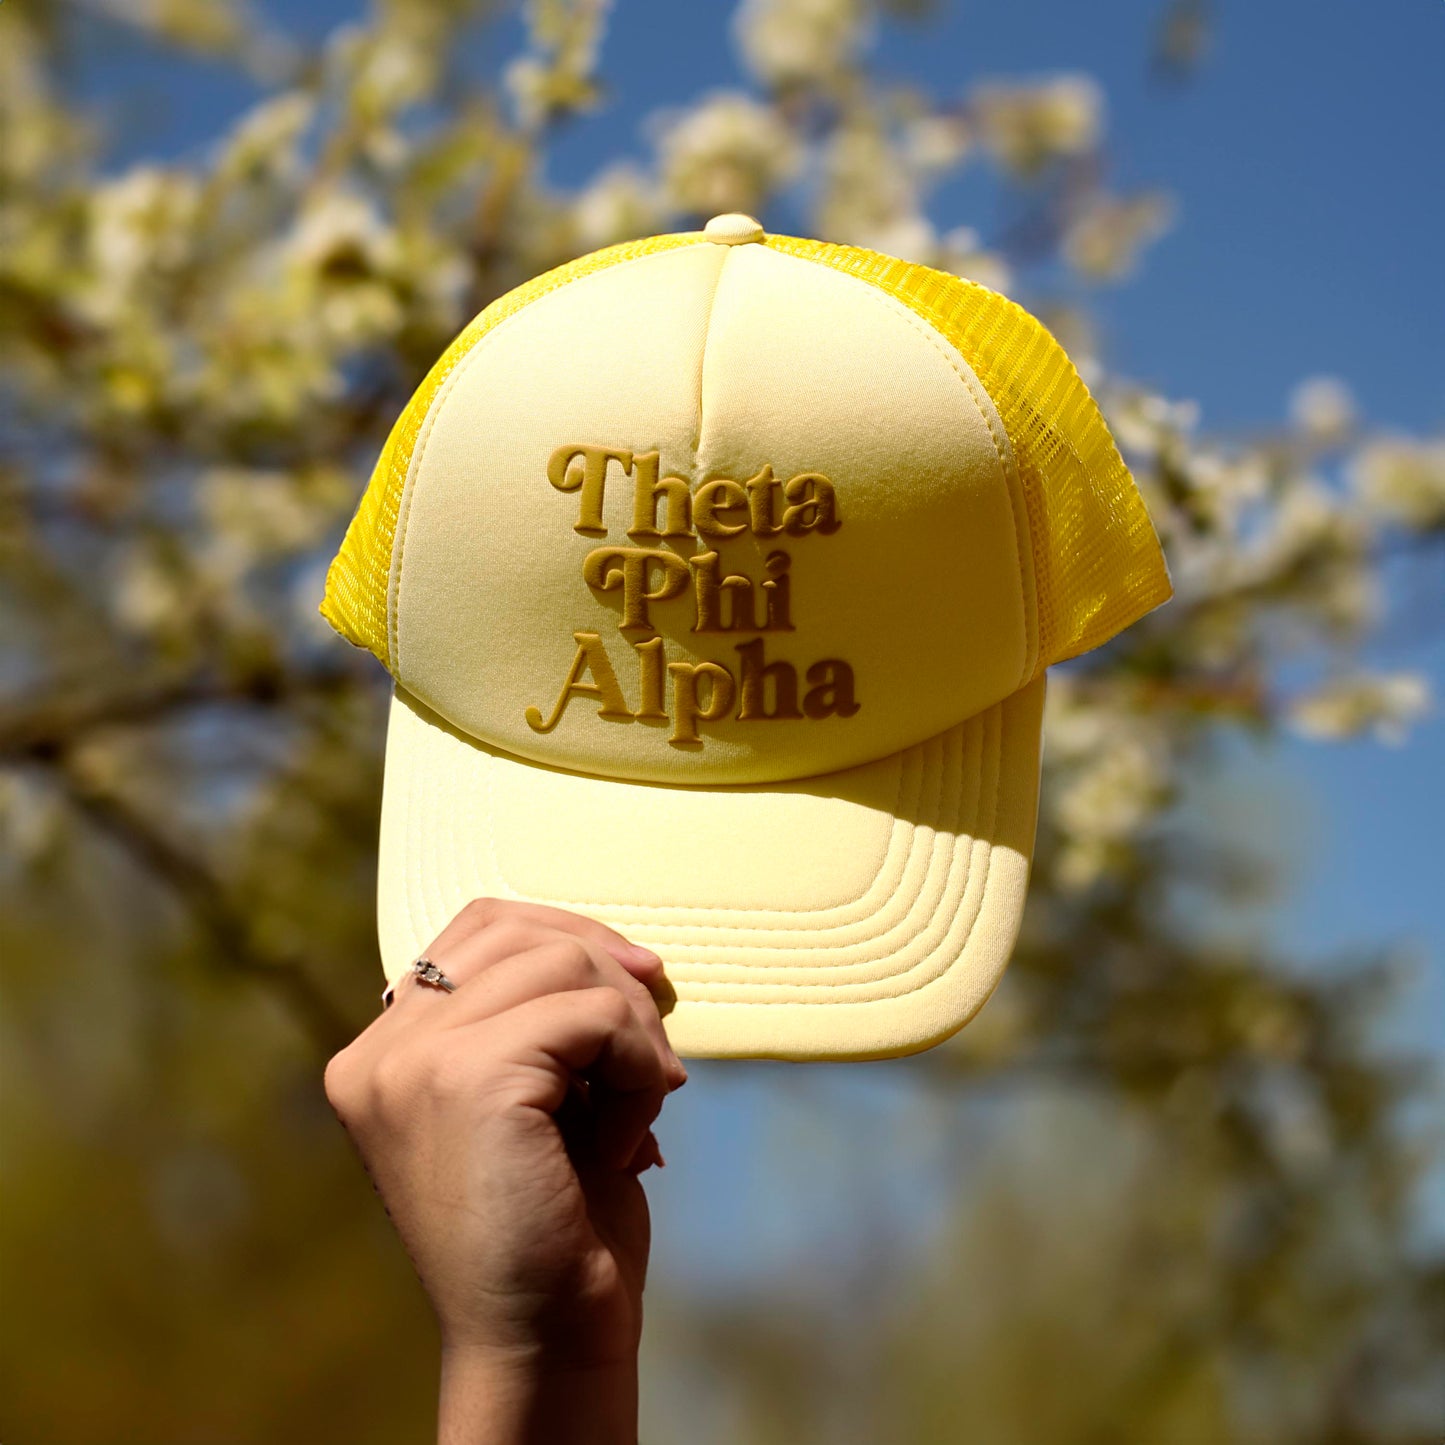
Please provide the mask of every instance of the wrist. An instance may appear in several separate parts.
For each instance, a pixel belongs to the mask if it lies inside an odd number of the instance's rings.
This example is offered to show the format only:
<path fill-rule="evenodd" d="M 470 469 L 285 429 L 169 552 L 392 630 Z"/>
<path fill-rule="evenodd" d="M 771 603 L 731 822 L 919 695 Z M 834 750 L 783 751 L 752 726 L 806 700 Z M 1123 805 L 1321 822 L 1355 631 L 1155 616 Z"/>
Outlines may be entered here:
<path fill-rule="evenodd" d="M 566 1363 L 550 1360 L 542 1349 L 445 1346 L 442 1352 L 438 1445 L 585 1445 L 637 1445 L 637 1355 L 602 1362 Z"/>

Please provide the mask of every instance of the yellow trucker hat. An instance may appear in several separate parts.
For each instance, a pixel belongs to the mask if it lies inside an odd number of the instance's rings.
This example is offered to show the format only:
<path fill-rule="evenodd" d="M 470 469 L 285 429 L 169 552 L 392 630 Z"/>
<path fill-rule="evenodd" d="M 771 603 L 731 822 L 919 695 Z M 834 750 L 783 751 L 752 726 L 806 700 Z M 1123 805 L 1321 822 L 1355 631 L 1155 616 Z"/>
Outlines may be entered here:
<path fill-rule="evenodd" d="M 966 1022 L 996 986 L 1018 934 L 1035 831 L 1045 666 L 1096 647 L 1171 595 L 1152 523 L 1097 407 L 1061 348 L 1038 321 L 996 292 L 958 277 L 859 248 L 766 233 L 751 217 L 724 214 L 700 230 L 629 242 L 585 256 L 523 284 L 482 310 L 439 359 L 395 425 L 329 575 L 322 611 L 338 632 L 378 656 L 394 678 L 381 818 L 378 928 L 385 976 L 394 983 L 462 905 L 478 895 L 545 902 L 596 917 L 661 955 L 674 997 L 665 1028 L 681 1055 L 845 1059 L 902 1055 L 939 1043 Z"/>

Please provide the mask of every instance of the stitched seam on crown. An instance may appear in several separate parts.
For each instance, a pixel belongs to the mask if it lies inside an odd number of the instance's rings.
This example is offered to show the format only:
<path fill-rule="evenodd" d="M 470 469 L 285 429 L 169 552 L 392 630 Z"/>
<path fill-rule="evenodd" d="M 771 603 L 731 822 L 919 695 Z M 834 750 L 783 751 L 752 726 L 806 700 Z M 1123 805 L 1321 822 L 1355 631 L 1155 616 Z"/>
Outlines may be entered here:
<path fill-rule="evenodd" d="M 953 952 L 950 961 L 934 969 L 928 976 L 911 982 L 907 988 L 847 1001 L 861 1005 L 889 1001 L 909 996 L 946 975 L 964 951 L 982 914 L 995 846 L 977 839 L 976 843 L 986 849 L 982 883 L 980 887 L 978 908 L 969 924 L 960 948 Z M 836 1003 L 834 999 L 824 996 L 758 1002 L 739 997 L 724 999 L 697 998 L 689 995 L 678 999 L 690 1007 L 730 1006 L 769 1007 Z M 760 979 L 750 983 L 729 985 L 736 988 L 764 986 L 797 988 L 801 990 L 829 990 L 840 987 L 860 987 L 844 980 L 813 984 L 777 985 Z M 998 755 L 999 759 L 991 799 L 990 831 L 997 819 L 997 802 L 1002 780 L 1002 723 L 1000 719 Z M 932 961 L 942 948 L 941 944 L 916 963 L 900 973 L 886 976 L 889 982 L 910 978 Z M 971 865 L 971 858 L 965 876 L 965 892 Z"/>
<path fill-rule="evenodd" d="M 648 253 L 576 277 L 534 299 L 484 333 L 457 363 L 433 400 L 418 437 L 409 468 L 397 524 L 394 574 L 389 580 L 390 639 L 393 677 L 400 675 L 399 631 L 402 573 L 410 511 L 424 455 L 435 425 L 452 391 L 486 345 L 509 328 L 521 317 L 535 315 L 536 309 L 565 294 L 593 277 L 610 275 L 653 258 L 660 253 Z"/>
<path fill-rule="evenodd" d="M 1012 446 L 992 401 L 971 369 L 960 374 L 989 430 L 999 456 L 1005 494 L 1008 501 L 1018 561 L 1025 636 L 1023 661 L 1018 688 L 1026 684 L 1036 664 L 1038 645 L 1037 604 L 1035 600 L 1032 646 L 1028 635 L 1029 623 L 1028 593 L 1032 587 L 1036 595 L 1037 584 L 1032 571 L 1032 559 L 1029 555 L 1029 576 L 1024 575 L 1024 557 L 1030 553 L 1033 537 L 1029 534 L 1030 548 L 1024 548 L 1020 541 L 1020 531 L 1028 532 L 1028 514 L 1016 507 L 1009 460 L 1012 456 Z M 990 404 L 985 408 L 978 396 L 978 391 L 983 391 Z"/>
<path fill-rule="evenodd" d="M 723 274 L 732 253 L 732 247 L 725 247 L 723 256 L 715 274 L 713 290 L 708 301 L 707 313 L 704 319 L 697 379 L 698 396 L 696 420 L 691 449 L 692 453 L 690 465 L 691 482 L 695 484 L 698 477 L 698 463 L 704 426 L 704 400 L 708 353 L 710 347 L 712 319 L 721 285 Z"/>
<path fill-rule="evenodd" d="M 1013 445 L 993 399 L 959 350 L 946 341 L 918 310 L 874 281 L 868 281 L 843 268 L 833 265 L 821 255 L 804 255 L 782 246 L 770 248 L 774 253 L 813 264 L 857 282 L 886 305 L 896 307 L 914 324 L 921 327 L 932 344 L 943 349 L 943 355 L 966 385 L 999 453 L 1001 468 L 1012 519 L 1027 634 L 1029 617 L 1029 593 L 1033 594 L 1033 639 L 1025 638 L 1024 667 L 1018 687 L 1024 686 L 1038 671 L 1037 656 L 1040 645 L 1038 616 L 1037 577 L 1032 561 L 1033 539 L 1026 507 L 1021 511 L 1015 505 L 1013 479 L 1023 500 L 1022 481 L 1015 466 L 1011 473 L 1005 453 L 1013 457 Z M 1027 570 L 1024 565 L 1025 551 L 1020 542 L 1021 530 L 1030 542 Z M 978 399 L 980 391 L 990 404 L 987 410 Z M 958 371 L 958 361 L 964 359 L 966 371 Z"/>
<path fill-rule="evenodd" d="M 964 372 L 958 368 L 961 358 L 936 331 L 912 310 L 871 283 L 829 265 L 821 259 L 799 256 L 787 251 L 773 251 L 774 254 L 821 267 L 831 274 L 843 277 L 895 317 L 903 319 L 923 336 L 942 357 L 963 385 L 989 436 L 997 456 L 1004 490 L 1010 512 L 1011 528 L 1021 589 L 1024 584 L 1024 568 L 1020 544 L 1019 527 L 1004 454 L 987 414 L 974 393 Z M 1026 638 L 1024 648 L 1026 669 L 1029 649 Z"/>

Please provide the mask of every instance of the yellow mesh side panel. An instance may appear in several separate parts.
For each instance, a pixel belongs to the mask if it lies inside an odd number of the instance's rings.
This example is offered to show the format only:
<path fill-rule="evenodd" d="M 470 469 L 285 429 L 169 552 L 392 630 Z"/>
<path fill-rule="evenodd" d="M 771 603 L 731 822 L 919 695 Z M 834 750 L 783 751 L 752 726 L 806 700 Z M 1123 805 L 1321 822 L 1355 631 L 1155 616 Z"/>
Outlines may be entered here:
<path fill-rule="evenodd" d="M 320 611 L 333 628 L 354 644 L 369 649 L 390 669 L 388 626 L 388 592 L 394 540 L 401 501 L 416 439 L 439 389 L 466 354 L 491 329 L 539 297 L 587 274 L 645 255 L 699 242 L 701 233 L 677 233 L 623 243 L 584 256 L 535 277 L 496 299 L 471 321 L 434 364 L 392 428 L 338 552 L 330 565 Z"/>
<path fill-rule="evenodd" d="M 1097 406 L 1064 350 L 1036 318 L 998 293 L 953 275 L 860 248 L 772 235 L 764 243 L 774 249 L 825 264 L 879 287 L 922 317 L 961 353 L 990 395 L 1013 444 L 1025 496 L 1033 548 L 1039 623 L 1038 670 L 1098 646 L 1173 595 L 1172 588 L 1149 515 Z"/>

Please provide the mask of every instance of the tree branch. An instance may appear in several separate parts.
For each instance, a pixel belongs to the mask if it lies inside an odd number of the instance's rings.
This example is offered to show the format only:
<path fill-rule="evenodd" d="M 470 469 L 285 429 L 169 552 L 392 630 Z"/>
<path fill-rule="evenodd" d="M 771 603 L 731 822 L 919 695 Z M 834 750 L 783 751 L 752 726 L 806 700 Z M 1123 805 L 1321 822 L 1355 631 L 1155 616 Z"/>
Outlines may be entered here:
<path fill-rule="evenodd" d="M 233 972 L 259 978 L 278 991 L 326 1058 L 349 1042 L 356 1031 L 307 974 L 300 957 L 259 947 L 252 935 L 245 912 L 235 904 L 217 878 L 194 855 L 163 835 L 145 816 L 117 796 L 87 783 L 60 759 L 51 770 L 74 807 L 100 831 L 119 843 L 135 862 L 182 901 L 200 928 L 210 936 L 224 965 Z"/>
<path fill-rule="evenodd" d="M 333 667 L 302 673 L 280 671 L 228 676 L 208 673 L 171 677 L 154 677 L 136 685 L 112 691 L 62 691 L 33 705 L 0 709 L 0 760 L 32 759 L 46 762 L 75 742 L 78 737 L 99 727 L 152 722 L 180 709 L 222 703 L 248 703 L 271 707 L 288 698 L 306 694 L 325 695 L 341 692 L 353 680 L 345 668 Z"/>

